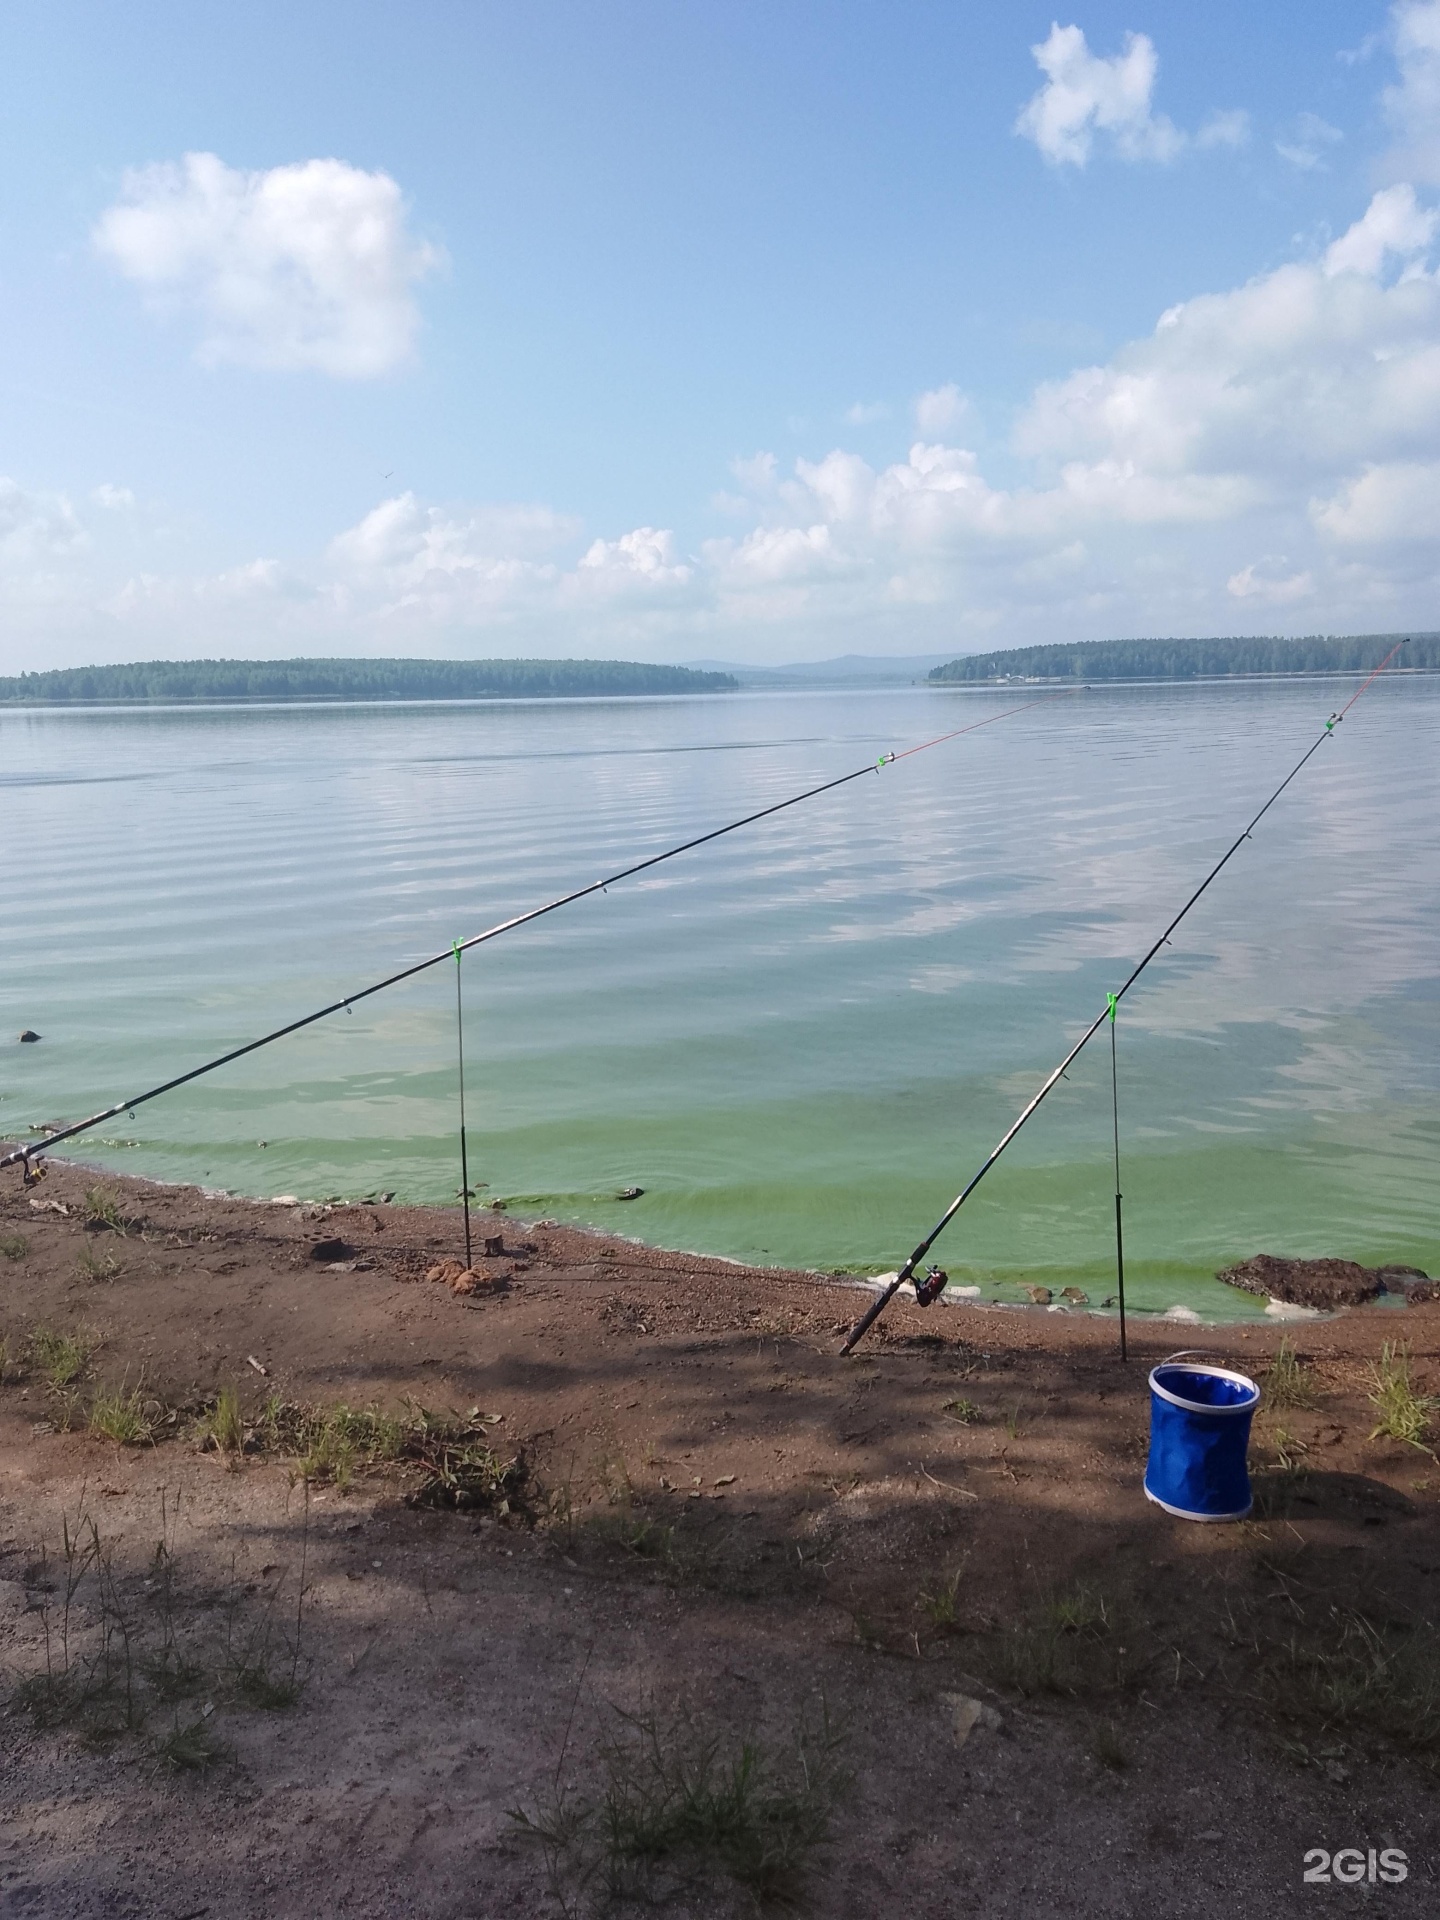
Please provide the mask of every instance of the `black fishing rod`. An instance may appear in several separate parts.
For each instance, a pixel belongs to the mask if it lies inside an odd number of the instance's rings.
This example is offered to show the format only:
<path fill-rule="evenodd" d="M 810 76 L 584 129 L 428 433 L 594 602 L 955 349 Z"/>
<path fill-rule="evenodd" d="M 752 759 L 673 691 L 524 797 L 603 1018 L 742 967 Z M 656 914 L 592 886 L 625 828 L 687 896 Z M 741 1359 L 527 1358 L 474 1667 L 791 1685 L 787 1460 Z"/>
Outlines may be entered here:
<path fill-rule="evenodd" d="M 460 955 L 676 857 L 924 751 L 1083 688 L 1044 695 L 896 753 L 881 754 L 877 760 L 693 838 L 508 919 L 264 1035 L 69 1126 L 50 1132 L 43 1141 L 13 1149 L 0 1158 L 0 1169 L 23 1163 L 28 1180 L 31 1162 L 62 1143 L 309 1026 L 452 959 L 458 963 Z"/>
<path fill-rule="evenodd" d="M 1118 1003 L 1137 981 L 1216 878 L 1343 718 L 1404 645 L 1410 644 L 1407 638 L 1397 643 L 1346 704 L 1327 720 L 1322 731 L 1162 932 L 1102 1010 L 1030 1100 L 961 1192 L 956 1196 L 929 1234 L 922 1240 L 887 1287 L 879 1294 L 848 1334 L 839 1352 L 849 1354 L 930 1252 L 931 1247 L 1091 1039 L 1113 1015 Z M 918 1304 L 930 1305 L 944 1288 L 945 1276 L 936 1270 L 915 1285 Z M 1117 1184 L 1118 1188 L 1118 1118 L 1117 1114 Z"/>

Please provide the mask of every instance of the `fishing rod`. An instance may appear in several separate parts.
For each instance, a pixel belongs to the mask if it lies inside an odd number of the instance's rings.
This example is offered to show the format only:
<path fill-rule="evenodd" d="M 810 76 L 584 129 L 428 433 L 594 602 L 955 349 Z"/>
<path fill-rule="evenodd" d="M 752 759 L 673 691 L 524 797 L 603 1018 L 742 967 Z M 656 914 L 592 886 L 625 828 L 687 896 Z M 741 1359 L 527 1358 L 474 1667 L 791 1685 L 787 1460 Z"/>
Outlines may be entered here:
<path fill-rule="evenodd" d="M 1408 638 L 1398 642 L 1340 710 L 1331 715 L 1318 736 L 1162 932 L 1102 1010 L 1024 1108 L 964 1188 L 951 1203 L 929 1234 L 922 1240 L 893 1279 L 850 1330 L 840 1350 L 842 1356 L 850 1353 L 929 1253 L 931 1247 L 1092 1038 L 1113 1015 L 1115 1008 L 1167 943 L 1173 933 L 1319 748 L 1401 648 L 1409 643 Z M 947 1277 L 935 1268 L 914 1286 L 917 1303 L 926 1307 L 939 1297 Z M 1118 1119 L 1117 1115 L 1117 1188 L 1118 1184 Z"/>
<path fill-rule="evenodd" d="M 49 1132 L 43 1141 L 18 1147 L 0 1157 L 0 1169 L 23 1163 L 27 1182 L 31 1177 L 31 1163 L 54 1147 L 313 1024 L 422 973 L 469 951 L 676 857 L 910 757 L 1034 707 L 1085 688 L 1044 695 L 920 743 L 900 752 L 883 753 L 875 761 L 722 825 L 505 920 L 264 1035 L 66 1127 Z"/>

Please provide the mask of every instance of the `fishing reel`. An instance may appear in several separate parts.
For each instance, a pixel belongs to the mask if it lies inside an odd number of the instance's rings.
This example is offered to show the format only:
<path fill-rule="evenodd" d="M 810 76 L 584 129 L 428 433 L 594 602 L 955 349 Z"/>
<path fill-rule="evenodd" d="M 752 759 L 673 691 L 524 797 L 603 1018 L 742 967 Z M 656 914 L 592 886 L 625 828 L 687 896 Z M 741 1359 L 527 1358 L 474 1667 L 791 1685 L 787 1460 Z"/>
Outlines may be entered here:
<path fill-rule="evenodd" d="M 932 1264 L 928 1269 L 923 1279 L 915 1278 L 914 1283 L 916 1304 L 926 1308 L 935 1301 L 948 1283 L 948 1273 Z"/>

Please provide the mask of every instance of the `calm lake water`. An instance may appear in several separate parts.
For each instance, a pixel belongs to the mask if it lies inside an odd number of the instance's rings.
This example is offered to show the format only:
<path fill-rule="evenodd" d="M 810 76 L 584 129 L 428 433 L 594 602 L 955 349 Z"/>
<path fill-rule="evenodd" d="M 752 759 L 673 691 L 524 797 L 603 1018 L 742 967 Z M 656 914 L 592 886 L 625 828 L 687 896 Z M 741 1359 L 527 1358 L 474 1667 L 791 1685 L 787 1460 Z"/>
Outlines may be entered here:
<path fill-rule="evenodd" d="M 1308 682 L 1097 690 L 1037 707 L 720 842 L 472 954 L 465 961 L 471 1179 L 520 1208 L 748 1261 L 892 1269 L 935 1219 L 1056 1061 L 1355 682 Z M 4 912 L 0 935 L 0 1132 L 82 1116 L 543 899 L 768 801 L 1016 701 L 1014 693 L 916 688 L 603 702 L 0 713 Z M 1214 1269 L 1258 1249 L 1440 1266 L 1440 678 L 1409 678 L 1374 686 L 1235 860 L 1122 1007 L 1119 1034 L 1129 1293 L 1140 1307 L 1245 1315 Z M 83 1156 L 122 1170 L 256 1195 L 457 1197 L 454 976 L 449 964 L 109 1125 Z M 939 1250 L 954 1282 L 1015 1300 L 1022 1282 L 1081 1285 L 1098 1304 L 1113 1288 L 1109 1046 L 1092 1046 L 947 1232 Z"/>

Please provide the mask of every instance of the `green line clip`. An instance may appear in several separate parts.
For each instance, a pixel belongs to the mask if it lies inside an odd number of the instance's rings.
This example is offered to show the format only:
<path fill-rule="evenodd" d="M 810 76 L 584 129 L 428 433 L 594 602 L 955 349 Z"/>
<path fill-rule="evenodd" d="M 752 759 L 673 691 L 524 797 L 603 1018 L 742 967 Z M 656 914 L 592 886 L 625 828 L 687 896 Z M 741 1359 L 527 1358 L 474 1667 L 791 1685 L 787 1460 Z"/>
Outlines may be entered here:
<path fill-rule="evenodd" d="M 1108 1016 L 1112 1024 L 1115 1022 L 1118 1002 L 1116 993 L 1107 993 L 1108 1012 Z"/>

